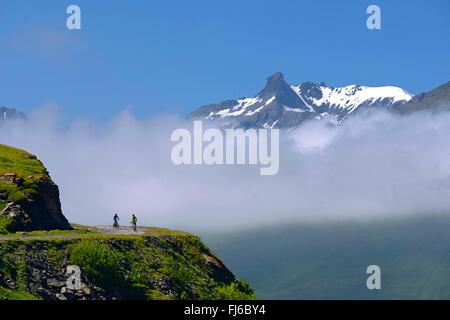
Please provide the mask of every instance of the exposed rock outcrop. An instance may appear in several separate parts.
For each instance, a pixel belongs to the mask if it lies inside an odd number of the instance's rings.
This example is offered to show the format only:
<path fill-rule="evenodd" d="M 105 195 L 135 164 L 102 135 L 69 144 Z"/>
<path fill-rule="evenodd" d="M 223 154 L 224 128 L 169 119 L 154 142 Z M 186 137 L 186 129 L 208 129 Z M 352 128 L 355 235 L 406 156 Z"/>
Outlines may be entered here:
<path fill-rule="evenodd" d="M 3 228 L 0 232 L 9 232 L 58 229 L 65 230 L 72 229 L 69 223 L 62 213 L 58 187 L 51 179 L 46 169 L 36 157 L 23 151 L 6 146 L 0 145 L 0 216 Z"/>
<path fill-rule="evenodd" d="M 9 292 L 25 292 L 33 297 L 49 300 L 103 300 L 138 299 L 254 299 L 253 290 L 246 282 L 235 278 L 231 271 L 195 236 L 177 232 L 177 235 L 150 236 L 138 236 L 123 238 L 98 237 L 65 239 L 40 240 L 12 240 L 0 241 L 0 253 L 3 257 L 0 261 L 0 300 L 2 287 Z"/>
<path fill-rule="evenodd" d="M 26 194 L 25 198 L 15 201 L 11 201 L 1 212 L 2 216 L 8 219 L 14 219 L 15 223 L 14 231 L 50 230 L 54 229 L 67 230 L 72 229 L 69 223 L 61 211 L 58 186 L 48 179 L 43 178 L 35 182 L 38 192 Z"/>

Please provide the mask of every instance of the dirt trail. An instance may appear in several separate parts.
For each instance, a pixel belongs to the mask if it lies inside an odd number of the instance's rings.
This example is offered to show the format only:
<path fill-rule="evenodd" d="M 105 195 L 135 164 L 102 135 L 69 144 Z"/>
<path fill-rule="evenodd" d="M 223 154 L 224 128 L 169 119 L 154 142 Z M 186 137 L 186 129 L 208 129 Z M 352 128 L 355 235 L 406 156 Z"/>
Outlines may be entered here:
<path fill-rule="evenodd" d="M 145 230 L 138 227 L 136 232 L 130 227 L 121 227 L 118 229 L 114 228 L 111 226 L 96 226 L 95 228 L 97 233 L 77 234 L 76 233 L 72 234 L 48 235 L 29 235 L 31 236 L 23 235 L 24 236 L 18 235 L 4 237 L 0 237 L 0 241 L 19 239 L 61 239 L 79 237 L 86 237 L 98 235 L 128 235 L 149 234 Z"/>

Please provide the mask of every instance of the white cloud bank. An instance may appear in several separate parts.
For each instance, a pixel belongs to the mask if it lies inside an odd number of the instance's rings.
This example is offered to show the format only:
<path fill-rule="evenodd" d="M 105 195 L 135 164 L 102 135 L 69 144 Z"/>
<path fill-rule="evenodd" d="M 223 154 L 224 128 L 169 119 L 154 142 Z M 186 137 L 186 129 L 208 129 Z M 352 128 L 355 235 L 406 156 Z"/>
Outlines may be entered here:
<path fill-rule="evenodd" d="M 31 112 L 29 123 L 13 122 L 0 125 L 0 143 L 24 149 L 39 156 L 60 188 L 63 211 L 71 222 L 94 225 L 111 223 L 113 213 L 117 211 L 126 225 L 132 212 L 136 214 L 140 224 L 181 229 L 193 232 L 242 228 L 294 221 L 318 221 L 354 218 L 362 219 L 423 213 L 435 213 L 448 212 L 450 207 L 450 114 L 430 115 L 421 113 L 406 117 L 397 117 L 384 113 L 373 114 L 367 117 L 354 117 L 338 127 L 330 127 L 323 121 L 309 123 L 296 130 L 281 135 L 279 173 L 274 176 L 259 176 L 259 166 L 206 166 L 175 166 L 170 160 L 170 151 L 175 143 L 170 141 L 171 130 L 179 127 L 192 128 L 192 122 L 185 122 L 175 117 L 163 116 L 139 121 L 126 110 L 105 124 L 97 125 L 85 119 L 76 120 L 61 130 L 59 114 L 55 108 L 46 106 Z"/>

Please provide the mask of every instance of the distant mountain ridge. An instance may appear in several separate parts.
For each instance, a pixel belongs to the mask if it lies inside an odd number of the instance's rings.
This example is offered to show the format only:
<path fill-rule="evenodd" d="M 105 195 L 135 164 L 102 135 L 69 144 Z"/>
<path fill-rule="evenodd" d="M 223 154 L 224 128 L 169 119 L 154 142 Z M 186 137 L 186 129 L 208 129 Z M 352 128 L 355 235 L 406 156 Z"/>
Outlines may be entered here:
<path fill-rule="evenodd" d="M 448 82 L 430 91 L 421 93 L 416 95 L 409 101 L 396 109 L 396 112 L 403 115 L 418 111 L 424 111 L 426 110 L 434 113 L 442 111 L 450 111 L 450 80 Z"/>
<path fill-rule="evenodd" d="M 449 81 L 430 91 L 420 93 L 414 96 L 401 88 L 393 86 L 369 87 L 355 84 L 343 87 L 330 87 L 323 83 L 304 82 L 298 85 L 290 85 L 286 82 L 282 73 L 278 72 L 267 79 L 265 87 L 253 97 L 226 100 L 217 104 L 204 105 L 188 114 L 187 119 L 197 119 L 216 122 L 225 127 L 254 128 L 294 128 L 308 120 L 318 120 L 326 118 L 332 123 L 339 124 L 350 116 L 365 110 L 388 110 L 400 115 L 406 115 L 418 111 L 428 111 L 434 113 L 445 111 L 450 111 L 450 81 Z M 5 121 L 16 119 L 27 120 L 27 115 L 15 109 L 0 106 L 0 124 Z"/>
<path fill-rule="evenodd" d="M 25 114 L 20 112 L 13 108 L 7 108 L 3 106 L 0 106 L 0 122 L 3 121 L 13 119 L 23 119 L 23 120 L 27 119 L 26 115 Z"/>
<path fill-rule="evenodd" d="M 291 86 L 286 82 L 282 73 L 278 72 L 267 79 L 265 87 L 253 97 L 227 100 L 217 104 L 205 105 L 190 113 L 187 118 L 191 118 L 219 121 L 225 126 L 249 128 L 290 128 L 295 127 L 307 120 L 328 118 L 333 122 L 338 123 L 344 120 L 349 116 L 363 110 L 371 108 L 379 108 L 393 110 L 409 101 L 413 96 L 401 88 L 391 86 L 377 87 L 369 87 L 358 85 L 351 85 L 339 88 L 329 87 L 322 83 L 305 82 L 299 85 Z"/>

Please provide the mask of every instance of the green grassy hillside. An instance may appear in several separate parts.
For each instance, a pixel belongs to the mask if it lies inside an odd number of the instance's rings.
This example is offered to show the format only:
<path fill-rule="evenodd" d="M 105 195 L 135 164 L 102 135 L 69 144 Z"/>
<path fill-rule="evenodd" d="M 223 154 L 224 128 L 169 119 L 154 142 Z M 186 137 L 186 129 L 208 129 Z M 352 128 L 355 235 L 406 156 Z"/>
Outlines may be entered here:
<path fill-rule="evenodd" d="M 23 184 L 20 186 L 6 181 L 0 178 L 0 192 L 5 193 L 10 201 L 14 200 L 17 201 L 23 199 L 28 194 L 38 192 L 36 182 L 40 179 L 49 177 L 46 169 L 40 161 L 33 155 L 18 149 L 0 144 L 0 176 L 3 176 L 11 174 L 15 175 L 14 180 L 23 180 Z M 0 212 L 7 204 L 7 200 L 0 198 Z"/>
<path fill-rule="evenodd" d="M 253 291 L 245 281 L 238 280 L 208 248 L 195 236 L 186 233 L 161 229 L 147 228 L 144 235 L 101 235 L 91 231 L 79 236 L 64 232 L 59 235 L 55 232 L 35 236 L 35 238 L 0 240 L 0 299 L 147 299 L 254 299 Z M 68 286 L 66 268 L 71 265 L 77 265 L 81 271 L 81 288 L 72 291 Z"/>
<path fill-rule="evenodd" d="M 0 174 L 5 173 L 11 172 L 15 172 L 20 178 L 26 178 L 29 176 L 34 176 L 35 178 L 46 175 L 47 171 L 41 162 L 33 155 L 29 153 L 22 150 L 0 144 Z"/>
<path fill-rule="evenodd" d="M 58 187 L 54 184 L 43 164 L 33 155 L 21 150 L 0 144 L 0 234 L 8 233 L 18 231 L 44 230 L 59 229 L 70 229 L 70 225 L 62 213 L 60 204 Z"/>
<path fill-rule="evenodd" d="M 238 276 L 246 279 L 255 290 L 256 295 L 263 299 L 450 299 L 450 216 L 429 216 L 364 223 L 357 222 L 289 225 L 230 234 L 203 236 L 206 242 Z M 382 274 L 382 289 L 378 291 L 369 291 L 366 286 L 366 267 L 373 264 L 380 265 Z"/>

